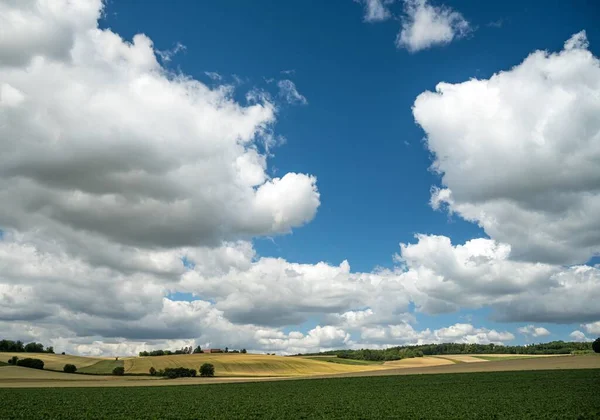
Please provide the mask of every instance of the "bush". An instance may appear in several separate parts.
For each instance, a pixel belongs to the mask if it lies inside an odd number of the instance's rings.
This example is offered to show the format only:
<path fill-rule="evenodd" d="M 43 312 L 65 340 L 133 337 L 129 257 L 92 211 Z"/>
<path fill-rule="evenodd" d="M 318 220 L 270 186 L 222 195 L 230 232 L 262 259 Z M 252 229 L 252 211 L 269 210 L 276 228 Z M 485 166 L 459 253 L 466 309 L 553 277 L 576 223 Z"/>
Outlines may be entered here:
<path fill-rule="evenodd" d="M 592 348 L 596 353 L 600 353 L 600 338 L 597 338 L 592 344 Z"/>
<path fill-rule="evenodd" d="M 65 364 L 64 368 L 63 366 L 63 371 L 66 373 L 75 373 L 77 370 L 76 366 L 72 364 Z"/>
<path fill-rule="evenodd" d="M 200 376 L 205 377 L 212 377 L 214 376 L 214 372 L 215 370 L 213 365 L 209 363 L 204 363 L 200 368 Z"/>
<path fill-rule="evenodd" d="M 8 363 L 11 365 L 17 365 L 17 361 L 19 360 L 17 356 L 14 356 L 12 357 L 8 360 Z"/>
<path fill-rule="evenodd" d="M 155 376 L 157 372 L 155 368 L 153 367 L 152 366 L 149 370 L 149 374 L 152 376 Z"/>
<path fill-rule="evenodd" d="M 16 362 L 16 365 L 19 366 L 37 369 L 43 369 L 44 367 L 44 363 L 42 360 L 33 358 L 24 358 L 26 359 L 21 359 Z"/>
<path fill-rule="evenodd" d="M 162 372 L 164 376 L 170 379 L 173 379 L 183 377 L 194 377 L 197 375 L 197 371 L 194 369 L 190 369 L 182 367 L 177 367 L 179 368 L 167 368 Z"/>
<path fill-rule="evenodd" d="M 119 376 L 123 376 L 125 372 L 124 369 L 124 367 L 115 367 L 112 372 L 113 375 Z"/>

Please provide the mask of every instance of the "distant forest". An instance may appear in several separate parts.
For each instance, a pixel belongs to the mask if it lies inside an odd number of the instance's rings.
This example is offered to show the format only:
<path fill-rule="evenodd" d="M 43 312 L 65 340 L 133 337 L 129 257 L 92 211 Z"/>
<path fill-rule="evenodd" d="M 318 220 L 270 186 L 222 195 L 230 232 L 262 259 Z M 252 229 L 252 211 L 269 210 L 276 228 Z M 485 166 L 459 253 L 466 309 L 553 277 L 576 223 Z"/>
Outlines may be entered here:
<path fill-rule="evenodd" d="M 592 352 L 592 342 L 575 342 L 553 341 L 554 342 L 527 345 L 511 346 L 488 344 L 468 344 L 450 343 L 392 347 L 380 350 L 365 349 L 355 350 L 336 350 L 318 353 L 300 354 L 306 356 L 319 356 L 328 355 L 346 359 L 376 361 L 389 361 L 431 355 L 470 354 L 524 354 L 533 355 L 556 354 L 570 354 L 576 352 Z"/>
<path fill-rule="evenodd" d="M 32 342 L 26 344 L 21 341 L 4 340 L 0 340 L 0 352 L 17 352 L 40 353 L 54 353 L 54 350 L 52 346 L 45 348 L 43 344 L 39 343 Z"/>

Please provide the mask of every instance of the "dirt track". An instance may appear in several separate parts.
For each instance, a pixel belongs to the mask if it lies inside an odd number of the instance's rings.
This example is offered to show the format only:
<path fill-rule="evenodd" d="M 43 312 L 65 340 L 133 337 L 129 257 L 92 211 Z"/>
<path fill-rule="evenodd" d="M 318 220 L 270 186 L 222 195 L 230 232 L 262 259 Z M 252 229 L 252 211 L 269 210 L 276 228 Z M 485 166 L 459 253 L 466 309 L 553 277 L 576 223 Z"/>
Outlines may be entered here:
<path fill-rule="evenodd" d="M 584 356 L 573 356 L 538 358 L 529 358 L 521 360 L 502 360 L 483 363 L 470 363 L 448 364 L 439 366 L 390 369 L 348 373 L 333 375 L 321 375 L 292 378 L 288 377 L 240 378 L 189 378 L 173 380 L 156 379 L 149 377 L 125 377 L 117 378 L 109 376 L 95 376 L 93 380 L 80 378 L 69 374 L 69 380 L 57 380 L 54 372 L 47 372 L 52 375 L 47 379 L 33 378 L 27 379 L 8 374 L 9 370 L 1 372 L 5 369 L 20 369 L 22 368 L 6 367 L 0 368 L 0 387 L 20 388 L 25 387 L 107 387 L 186 385 L 249 382 L 285 380 L 299 380 L 327 378 L 397 375 L 432 374 L 532 370 L 577 369 L 600 369 L 600 356 L 588 355 Z"/>

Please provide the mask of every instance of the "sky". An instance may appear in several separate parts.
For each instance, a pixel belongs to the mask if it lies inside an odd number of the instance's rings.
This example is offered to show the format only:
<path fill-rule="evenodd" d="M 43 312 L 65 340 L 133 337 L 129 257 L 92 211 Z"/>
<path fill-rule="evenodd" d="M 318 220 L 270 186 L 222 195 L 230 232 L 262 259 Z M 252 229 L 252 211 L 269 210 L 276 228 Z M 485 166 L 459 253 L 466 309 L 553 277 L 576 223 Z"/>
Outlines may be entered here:
<path fill-rule="evenodd" d="M 0 0 L 0 259 L 0 338 L 41 342 L 60 351 L 85 355 L 130 355 L 146 350 L 187 346 L 245 348 L 250 351 L 291 354 L 341 348 L 371 348 L 445 342 L 524 344 L 554 340 L 589 341 L 600 335 L 600 30 L 600 6 L 593 0 L 558 1 L 340 0 L 151 2 L 128 0 Z"/>

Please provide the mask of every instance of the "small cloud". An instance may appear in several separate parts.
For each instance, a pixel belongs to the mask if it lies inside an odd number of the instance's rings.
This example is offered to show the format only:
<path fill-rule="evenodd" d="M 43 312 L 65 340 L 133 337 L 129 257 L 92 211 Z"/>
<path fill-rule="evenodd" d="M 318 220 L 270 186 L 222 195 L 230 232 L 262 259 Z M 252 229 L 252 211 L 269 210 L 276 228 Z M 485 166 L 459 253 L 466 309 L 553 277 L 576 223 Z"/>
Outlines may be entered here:
<path fill-rule="evenodd" d="M 358 3 L 364 4 L 364 8 L 365 12 L 364 17 L 364 21 L 369 23 L 378 22 L 384 21 L 388 19 L 392 16 L 389 10 L 388 6 L 392 4 L 396 0 L 353 0 Z"/>
<path fill-rule="evenodd" d="M 592 341 L 581 331 L 577 330 L 570 333 L 569 337 L 575 341 L 582 342 Z"/>
<path fill-rule="evenodd" d="M 288 70 L 283 70 L 280 72 L 281 74 L 292 75 L 296 73 L 295 69 L 290 69 Z"/>
<path fill-rule="evenodd" d="M 496 28 L 500 28 L 503 26 L 504 22 L 504 20 L 502 19 L 498 19 L 498 20 L 490 22 L 485 26 Z"/>
<path fill-rule="evenodd" d="M 173 56 L 182 51 L 186 51 L 187 47 L 179 42 L 177 42 L 175 46 L 172 49 L 168 50 L 157 50 L 156 53 L 161 59 L 164 63 L 170 62 Z"/>
<path fill-rule="evenodd" d="M 535 326 L 530 324 L 530 325 L 525 326 L 518 328 L 518 332 L 522 334 L 534 337 L 538 337 L 547 336 L 551 334 L 546 328 L 542 327 L 535 327 Z"/>
<path fill-rule="evenodd" d="M 222 76 L 216 72 L 211 72 L 207 71 L 203 73 L 205 73 L 208 77 L 214 81 L 220 81 L 222 80 Z"/>
<path fill-rule="evenodd" d="M 299 93 L 294 83 L 290 80 L 281 80 L 276 84 L 279 88 L 279 96 L 285 99 L 286 102 L 290 104 L 297 104 L 306 105 L 308 102 L 304 96 Z"/>
<path fill-rule="evenodd" d="M 464 37 L 471 31 L 470 25 L 459 12 L 455 11 L 448 7 L 442 5 L 438 7 L 428 4 L 427 0 L 405 0 L 404 15 L 402 18 L 402 29 L 396 40 L 396 46 L 399 48 L 404 48 L 411 52 L 415 52 L 429 48 L 435 45 L 449 44 L 452 40 Z"/>

